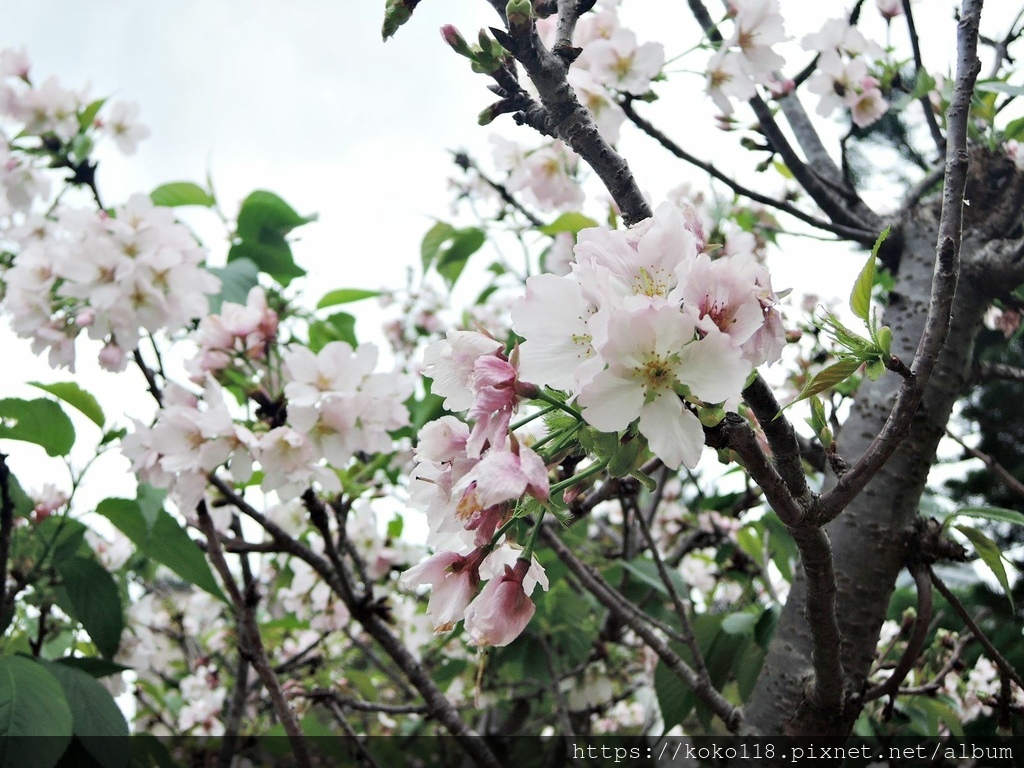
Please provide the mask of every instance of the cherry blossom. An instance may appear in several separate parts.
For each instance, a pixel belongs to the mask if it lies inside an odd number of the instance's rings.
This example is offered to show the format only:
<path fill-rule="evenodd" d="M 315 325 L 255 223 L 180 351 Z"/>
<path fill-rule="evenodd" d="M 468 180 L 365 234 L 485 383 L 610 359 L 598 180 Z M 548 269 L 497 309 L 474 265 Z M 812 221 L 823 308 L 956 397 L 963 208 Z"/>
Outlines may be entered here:
<path fill-rule="evenodd" d="M 507 645 L 523 632 L 536 610 L 534 603 L 526 594 L 523 585 L 523 580 L 530 566 L 528 561 L 518 560 L 514 567 L 505 566 L 504 574 L 489 581 L 481 592 L 465 610 L 465 627 L 473 645 L 501 647 Z"/>

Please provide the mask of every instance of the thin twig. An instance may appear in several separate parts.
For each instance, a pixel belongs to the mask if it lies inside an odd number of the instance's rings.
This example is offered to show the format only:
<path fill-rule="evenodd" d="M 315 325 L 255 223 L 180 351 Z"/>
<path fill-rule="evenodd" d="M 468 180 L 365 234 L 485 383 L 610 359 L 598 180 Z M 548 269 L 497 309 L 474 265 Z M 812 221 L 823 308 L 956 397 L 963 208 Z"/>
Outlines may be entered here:
<path fill-rule="evenodd" d="M 759 203 L 772 207 L 812 226 L 840 237 L 867 245 L 873 243 L 878 234 L 866 230 L 833 223 L 807 213 L 786 201 L 762 194 L 741 184 L 719 170 L 711 163 L 700 159 L 685 150 L 661 131 L 635 111 L 632 98 L 625 98 L 620 104 L 630 121 L 676 157 L 704 171 L 724 184 L 737 194 Z"/>
<path fill-rule="evenodd" d="M 919 78 L 924 69 L 919 40 L 913 15 L 911 0 L 901 0 L 912 50 L 915 68 L 915 73 Z M 918 99 L 922 106 L 926 121 L 933 140 L 940 155 L 945 153 L 946 147 L 946 141 L 938 124 L 928 95 L 924 94 Z"/>
<path fill-rule="evenodd" d="M 722 719 L 729 731 L 741 735 L 753 735 L 743 717 L 741 708 L 733 705 L 721 693 L 701 679 L 697 672 L 677 654 L 646 624 L 624 609 L 621 604 L 611 593 L 614 591 L 600 575 L 591 572 L 561 540 L 551 527 L 545 525 L 540 533 L 545 542 L 587 590 L 592 594 L 622 622 L 627 625 L 652 649 L 671 671 L 682 679 L 693 691 L 696 696 L 710 707 L 712 711 Z"/>
<path fill-rule="evenodd" d="M 1024 484 L 990 455 L 968 445 L 960 438 L 947 429 L 946 434 L 957 443 L 968 453 L 973 457 L 981 460 L 998 478 L 1006 488 L 1016 495 L 1024 499 Z"/>
<path fill-rule="evenodd" d="M 1014 668 L 997 649 L 980 627 L 970 612 L 934 571 L 929 568 L 929 573 L 934 586 L 960 616 L 1002 674 L 1012 680 L 1024 690 L 1024 681 Z"/>
<path fill-rule="evenodd" d="M 665 587 L 672 602 L 675 613 L 680 625 L 680 630 L 692 655 L 694 669 L 703 681 L 710 687 L 711 681 L 704 658 L 696 637 L 690 617 L 691 606 L 688 598 L 680 595 L 673 582 L 666 566 L 662 559 L 649 526 L 643 515 L 634 505 L 634 516 L 640 528 L 657 569 L 661 580 Z"/>

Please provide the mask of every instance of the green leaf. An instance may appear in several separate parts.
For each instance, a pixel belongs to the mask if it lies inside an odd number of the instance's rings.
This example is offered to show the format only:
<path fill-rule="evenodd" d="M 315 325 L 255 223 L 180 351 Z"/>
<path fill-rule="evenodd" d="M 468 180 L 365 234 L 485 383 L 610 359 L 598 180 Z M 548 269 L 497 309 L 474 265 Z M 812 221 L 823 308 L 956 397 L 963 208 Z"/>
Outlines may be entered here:
<path fill-rule="evenodd" d="M 150 534 L 164 506 L 164 500 L 167 494 L 165 490 L 145 483 L 139 483 L 136 494 L 136 500 L 147 526 L 147 530 Z"/>
<path fill-rule="evenodd" d="M 78 670 L 96 678 L 100 678 L 120 674 L 132 668 L 108 660 L 96 657 L 68 657 L 57 658 L 54 663 Z"/>
<path fill-rule="evenodd" d="M 206 207 L 213 207 L 216 201 L 210 193 L 195 183 L 189 182 L 173 182 L 159 186 L 150 193 L 150 197 L 154 205 L 172 207 L 196 205 Z"/>
<path fill-rule="evenodd" d="M 976 85 L 976 90 L 979 91 L 993 93 L 999 93 L 1012 96 L 1024 96 L 1024 86 L 1017 86 L 1001 81 L 993 81 L 979 81 Z"/>
<path fill-rule="evenodd" d="M 143 553 L 174 571 L 178 576 L 226 602 L 225 598 L 215 579 L 202 551 L 172 516 L 164 510 L 160 510 L 151 528 L 148 525 L 138 502 L 133 500 L 109 497 L 98 505 L 96 512 L 109 520 L 131 540 Z"/>
<path fill-rule="evenodd" d="M 208 267 L 207 270 L 221 280 L 221 290 L 219 294 L 209 296 L 210 314 L 220 313 L 225 302 L 241 305 L 246 304 L 250 290 L 258 284 L 259 267 L 250 259 L 242 257 L 234 260 L 222 268 L 214 268 Z"/>
<path fill-rule="evenodd" d="M 132 749 L 128 738 L 130 730 L 123 714 L 111 695 L 96 679 L 85 672 L 59 663 L 46 663 L 46 668 L 59 682 L 71 712 L 73 735 L 77 737 L 86 751 L 104 768 L 125 768 L 131 760 Z"/>
<path fill-rule="evenodd" d="M 0 438 L 20 440 L 34 443 L 43 447 L 50 456 L 63 456 L 69 453 L 75 441 L 75 432 L 71 421 L 58 404 L 48 399 L 38 399 L 30 401 L 14 398 L 0 399 Z"/>
<path fill-rule="evenodd" d="M 258 268 L 285 286 L 294 278 L 307 273 L 294 262 L 290 246 L 285 236 L 297 227 L 315 220 L 316 216 L 301 216 L 276 194 L 258 189 L 252 193 L 243 201 L 237 220 L 237 235 L 241 241 L 231 247 L 228 256 L 229 263 L 245 257 L 256 264 Z"/>
<path fill-rule="evenodd" d="M 51 384 L 45 384 L 38 382 L 29 382 L 30 385 L 46 391 L 67 403 L 81 412 L 103 430 L 105 423 L 105 416 L 95 396 L 81 388 L 78 384 L 71 382 L 59 382 Z"/>
<path fill-rule="evenodd" d="M 965 507 L 948 516 L 943 523 L 943 528 L 948 528 L 954 519 L 958 517 L 967 517 L 1024 526 L 1024 514 L 1015 510 L 997 507 Z"/>
<path fill-rule="evenodd" d="M 481 248 L 487 238 L 485 232 L 478 228 L 472 227 L 457 231 L 450 245 L 441 250 L 434 269 L 448 282 L 449 289 L 453 287 L 461 274 L 470 256 Z"/>
<path fill-rule="evenodd" d="M 87 130 L 92 126 L 98 113 L 106 101 L 106 98 L 93 101 L 78 113 L 78 119 L 80 130 Z"/>
<path fill-rule="evenodd" d="M 728 634 L 733 635 L 753 635 L 754 630 L 760 618 L 760 615 L 748 612 L 739 612 L 730 614 L 724 617 L 722 621 L 722 630 Z"/>
<path fill-rule="evenodd" d="M 783 411 L 796 403 L 827 390 L 850 377 L 859 369 L 861 361 L 853 359 L 843 359 L 822 370 L 813 377 L 807 384 L 796 399 L 783 408 Z"/>
<path fill-rule="evenodd" d="M 72 738 L 72 713 L 59 682 L 42 664 L 20 656 L 0 656 L 0 768 L 53 768 Z"/>
<path fill-rule="evenodd" d="M 1024 140 L 1024 117 L 1023 117 L 1010 121 L 1002 132 L 1005 140 L 1014 140 L 1019 141 Z"/>
<path fill-rule="evenodd" d="M 569 212 L 560 215 L 557 219 L 550 224 L 539 227 L 538 230 L 542 233 L 553 237 L 559 233 L 568 232 L 575 234 L 584 229 L 597 227 L 598 223 L 594 220 L 580 213 L 574 212 Z"/>
<path fill-rule="evenodd" d="M 92 557 L 75 556 L 63 560 L 56 565 L 62 580 L 61 592 L 65 599 L 59 601 L 63 609 L 83 626 L 102 655 L 110 660 L 116 654 L 124 627 L 123 609 L 118 588 L 113 576 Z"/>
<path fill-rule="evenodd" d="M 424 272 L 428 270 L 436 258 L 442 246 L 454 236 L 456 229 L 446 222 L 437 221 L 433 227 L 426 233 L 421 243 L 421 253 L 422 265 Z"/>
<path fill-rule="evenodd" d="M 381 291 L 377 291 L 362 289 L 338 289 L 328 293 L 321 298 L 317 305 L 317 309 L 320 309 L 341 304 L 354 302 L 369 298 L 377 297 L 381 295 Z"/>
<path fill-rule="evenodd" d="M 358 345 L 355 329 L 356 318 L 350 314 L 341 312 L 334 314 L 325 319 L 310 324 L 309 331 L 309 347 L 316 354 L 330 342 L 339 341 L 348 342 L 353 348 Z"/>
<path fill-rule="evenodd" d="M 296 264 L 289 243 L 282 237 L 273 241 L 268 237 L 265 241 L 244 240 L 230 247 L 228 254 L 229 264 L 239 260 L 246 260 L 255 264 L 260 271 L 268 275 L 283 286 L 287 286 L 294 278 L 304 276 L 307 272 Z"/>
<path fill-rule="evenodd" d="M 1001 585 L 1012 607 L 1013 601 L 1011 589 L 1003 562 L 1002 554 L 997 544 L 979 530 L 965 526 L 955 525 L 954 527 L 970 540 L 980 558 L 992 571 Z"/>
<path fill-rule="evenodd" d="M 874 283 L 874 272 L 878 251 L 892 229 L 888 227 L 880 233 L 874 244 L 870 255 L 855 283 L 850 300 L 850 306 L 855 315 L 862 319 L 866 324 L 869 320 L 872 288 Z"/>

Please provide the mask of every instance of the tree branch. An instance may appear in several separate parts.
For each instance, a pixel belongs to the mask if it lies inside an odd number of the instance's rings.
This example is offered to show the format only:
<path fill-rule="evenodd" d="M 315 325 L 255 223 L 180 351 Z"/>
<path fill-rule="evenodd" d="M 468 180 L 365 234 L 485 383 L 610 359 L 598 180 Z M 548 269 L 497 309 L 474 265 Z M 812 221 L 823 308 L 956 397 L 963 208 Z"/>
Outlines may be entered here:
<path fill-rule="evenodd" d="M 916 80 L 924 70 L 919 40 L 914 19 L 910 0 L 902 0 L 902 5 L 906 22 L 914 60 Z M 937 122 L 932 106 L 927 94 L 919 98 L 931 136 L 940 155 L 945 153 L 946 147 L 946 141 Z"/>
<path fill-rule="evenodd" d="M 927 639 L 933 612 L 932 587 L 927 567 L 921 563 L 915 563 L 909 566 L 915 582 L 918 603 L 916 619 L 911 637 L 903 654 L 889 678 L 865 694 L 864 700 L 869 701 L 887 696 L 894 696 L 898 694 L 901 685 L 915 665 Z"/>
<path fill-rule="evenodd" d="M 699 168 L 723 183 L 737 194 L 788 214 L 812 226 L 843 238 L 869 245 L 877 238 L 877 233 L 862 229 L 835 224 L 807 213 L 788 202 L 764 195 L 739 183 L 718 169 L 712 164 L 696 157 L 685 150 L 652 124 L 637 113 L 633 106 L 633 99 L 627 98 L 619 103 L 630 121 L 676 157 Z"/>
<path fill-rule="evenodd" d="M 639 508 L 634 504 L 634 516 L 637 521 L 658 571 L 659 577 L 664 585 L 672 602 L 674 610 L 680 625 L 680 630 L 692 655 L 694 669 L 704 684 L 710 687 L 712 684 L 702 652 L 699 646 L 689 614 L 692 609 L 689 599 L 679 594 L 662 559 L 648 523 Z"/>
<path fill-rule="evenodd" d="M 257 596 L 254 590 L 247 596 L 242 595 L 228 566 L 219 542 L 218 533 L 208 512 L 205 501 L 201 501 L 196 510 L 199 526 L 207 539 L 209 560 L 220 576 L 234 607 L 239 630 L 241 650 L 258 674 L 271 699 L 275 711 L 287 735 L 298 765 L 304 768 L 310 768 L 312 763 L 304 735 L 294 711 L 288 703 L 276 674 L 272 670 L 254 615 L 254 609 Z"/>
<path fill-rule="evenodd" d="M 811 503 L 812 497 L 803 467 L 801 447 L 792 424 L 786 416 L 781 413 L 781 407 L 770 388 L 761 376 L 757 375 L 754 380 L 742 393 L 744 400 L 754 413 L 771 449 L 773 462 L 793 498 L 805 506 Z"/>
<path fill-rule="evenodd" d="M 959 615 L 999 669 L 1002 675 L 1010 679 L 1024 690 L 1024 681 L 1014 668 L 996 648 L 974 619 L 970 612 L 934 571 L 929 568 L 928 571 L 934 586 Z"/>
<path fill-rule="evenodd" d="M 559 137 L 564 141 L 593 168 L 618 206 L 627 225 L 632 225 L 650 217 L 652 212 L 625 161 L 602 136 L 587 109 L 581 105 L 574 90 L 566 80 L 567 66 L 564 59 L 545 49 L 537 34 L 535 24 L 531 23 L 524 28 L 516 27 L 510 30 L 509 41 L 515 50 L 511 52 L 524 68 L 537 89 L 551 125 Z M 488 0 L 505 22 L 505 3 L 500 0 Z"/>
<path fill-rule="evenodd" d="M 613 588 L 598 574 L 591 572 L 561 540 L 551 527 L 545 525 L 541 531 L 541 537 L 586 589 L 598 599 L 616 618 L 630 627 L 659 657 L 664 663 L 692 689 L 698 698 L 708 704 L 712 711 L 722 719 L 729 731 L 741 735 L 753 735 L 744 721 L 741 708 L 733 705 L 718 691 L 704 680 L 649 627 L 626 611 L 612 594 Z"/>
<path fill-rule="evenodd" d="M 958 281 L 963 217 L 963 205 L 968 171 L 967 130 L 971 100 L 980 65 L 977 55 L 978 30 L 983 0 L 965 0 L 958 30 L 958 63 L 954 94 L 947 112 L 948 137 L 943 195 L 932 287 L 925 327 L 911 366 L 914 376 L 903 383 L 885 425 L 855 465 L 822 497 L 818 515 L 823 524 L 838 515 L 863 488 L 896 449 L 907 433 L 949 330 L 951 319 L 950 313 Z"/>

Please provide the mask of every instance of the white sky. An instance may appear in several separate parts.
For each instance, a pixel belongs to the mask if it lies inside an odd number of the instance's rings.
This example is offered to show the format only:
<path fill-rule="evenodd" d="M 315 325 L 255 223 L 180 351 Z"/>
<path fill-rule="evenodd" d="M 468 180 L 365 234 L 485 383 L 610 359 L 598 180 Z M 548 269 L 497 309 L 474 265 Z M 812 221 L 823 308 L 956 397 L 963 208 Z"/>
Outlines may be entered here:
<path fill-rule="evenodd" d="M 448 216 L 447 179 L 454 169 L 448 150 L 467 146 L 479 159 L 489 164 L 488 129 L 476 127 L 476 114 L 493 99 L 483 78 L 444 45 L 437 30 L 445 22 L 455 23 L 468 37 L 497 19 L 484 0 L 425 0 L 395 38 L 385 45 L 379 40 L 384 0 L 298 0 L 288 3 L 265 0 L 180 0 L 174 3 L 143 3 L 132 0 L 4 0 L 0 5 L 0 47 L 27 46 L 36 83 L 53 74 L 68 88 L 91 83 L 90 95 L 137 101 L 152 133 L 133 158 L 123 158 L 108 147 L 101 154 L 99 182 L 107 206 L 123 202 L 131 193 L 176 180 L 202 181 L 210 171 L 224 211 L 231 215 L 248 192 L 261 187 L 278 193 L 302 214 L 318 212 L 321 220 L 302 229 L 295 257 L 309 271 L 310 303 L 329 288 L 402 286 L 407 265 L 418 263 L 419 241 L 435 217 Z M 679 142 L 729 172 L 748 173 L 748 153 L 736 151 L 735 137 L 711 129 L 714 109 L 702 92 L 702 77 L 681 74 L 657 88 L 664 98 L 644 111 Z M 786 239 L 787 253 L 773 262 L 776 288 L 845 294 L 864 256 L 831 255 L 814 241 Z M 679 0 L 627 0 L 622 16 L 642 40 L 661 39 L 670 58 L 698 41 L 698 27 Z M 705 185 L 703 175 L 669 157 L 626 126 L 620 146 L 642 186 L 656 201 L 681 181 Z M 954 46 L 951 2 L 917 2 L 927 60 L 942 70 Z M 4 335 L 0 340 L 17 376 L 7 376 L 0 396 L 38 396 L 16 382 L 34 379 L 53 381 L 71 378 L 30 357 L 27 343 Z M 838 5 L 788 1 L 787 32 L 797 39 L 818 27 Z M 93 388 L 110 386 L 110 378 L 94 379 L 92 354 L 79 352 L 81 375 Z M 144 412 L 148 396 L 137 386 L 116 405 L 134 413 Z M 536 137 L 505 118 L 496 124 L 503 133 L 530 144 Z M 753 178 L 761 191 L 773 192 L 782 187 L 777 175 Z M 863 10 L 870 29 L 884 29 L 871 1 Z M 795 45 L 787 50 L 793 73 L 808 59 Z M 826 287 L 807 285 L 806 277 L 828 272 Z M 698 54 L 677 66 L 698 68 L 708 55 Z M 214 263 L 223 258 L 223 243 L 211 242 Z M 122 419 L 108 404 L 109 418 Z M 32 453 L 21 444 L 14 453 Z"/>

